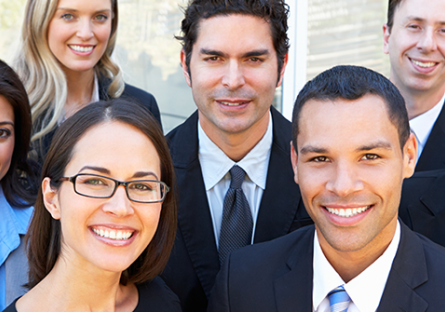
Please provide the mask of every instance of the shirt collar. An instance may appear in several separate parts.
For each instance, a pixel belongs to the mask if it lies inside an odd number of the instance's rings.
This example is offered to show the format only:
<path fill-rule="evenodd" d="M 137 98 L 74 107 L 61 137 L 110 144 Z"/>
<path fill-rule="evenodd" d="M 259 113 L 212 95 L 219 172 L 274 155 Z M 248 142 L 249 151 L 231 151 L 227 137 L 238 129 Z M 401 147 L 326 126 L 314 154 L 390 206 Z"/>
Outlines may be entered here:
<path fill-rule="evenodd" d="M 239 165 L 246 173 L 248 178 L 258 186 L 264 190 L 266 185 L 268 162 L 270 155 L 273 138 L 273 127 L 271 115 L 269 111 L 269 123 L 266 131 L 263 137 L 256 145 L 243 159 L 236 163 L 232 160 L 213 142 L 209 138 L 202 128 L 198 119 L 199 160 L 202 170 L 205 187 L 207 191 L 214 187 L 228 172 L 235 164 Z"/>
<path fill-rule="evenodd" d="M 359 275 L 347 283 L 344 282 L 328 261 L 322 251 L 318 240 L 317 231 L 315 231 L 314 240 L 314 255 L 313 264 L 314 266 L 313 303 L 316 310 L 328 293 L 339 286 L 343 285 L 346 291 L 360 312 L 376 311 L 380 302 L 392 265 L 394 259 L 397 252 L 400 239 L 400 224 L 397 220 L 397 227 L 393 238 L 390 244 L 383 254 Z"/>
<path fill-rule="evenodd" d="M 445 93 L 442 98 L 434 107 L 422 114 L 414 118 L 409 121 L 410 127 L 415 134 L 421 149 L 420 150 L 424 147 L 434 125 L 443 107 L 445 100 Z"/>
<path fill-rule="evenodd" d="M 29 221 L 32 214 L 33 207 L 15 209 L 10 206 L 4 195 L 2 188 L 0 186 L 0 213 L 1 217 L 0 222 L 0 266 L 2 265 L 11 252 L 17 248 L 20 243 L 20 235 L 26 234 Z"/>

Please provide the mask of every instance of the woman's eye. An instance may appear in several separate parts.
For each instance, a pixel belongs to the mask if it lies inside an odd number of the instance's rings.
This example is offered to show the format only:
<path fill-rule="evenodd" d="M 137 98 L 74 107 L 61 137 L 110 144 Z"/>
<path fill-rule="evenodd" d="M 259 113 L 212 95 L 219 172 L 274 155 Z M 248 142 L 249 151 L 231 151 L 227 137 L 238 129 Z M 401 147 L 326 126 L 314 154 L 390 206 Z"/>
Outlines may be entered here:
<path fill-rule="evenodd" d="M 104 14 L 101 14 L 96 16 L 96 20 L 97 20 L 101 22 L 105 22 L 108 18 L 108 16 Z"/>
<path fill-rule="evenodd" d="M 12 134 L 10 130 L 6 129 L 0 129 L 0 138 L 5 138 L 9 137 Z"/>
<path fill-rule="evenodd" d="M 148 185 L 144 183 L 133 183 L 135 184 L 131 184 L 131 189 L 142 191 L 149 191 L 153 189 Z"/>
<path fill-rule="evenodd" d="M 92 185 L 106 185 L 106 182 L 104 180 L 93 178 L 89 178 L 91 179 L 88 179 L 82 182 L 82 183 Z"/>
<path fill-rule="evenodd" d="M 62 15 L 62 19 L 63 19 L 67 21 L 73 20 L 74 19 L 74 15 L 69 13 L 66 13 Z"/>

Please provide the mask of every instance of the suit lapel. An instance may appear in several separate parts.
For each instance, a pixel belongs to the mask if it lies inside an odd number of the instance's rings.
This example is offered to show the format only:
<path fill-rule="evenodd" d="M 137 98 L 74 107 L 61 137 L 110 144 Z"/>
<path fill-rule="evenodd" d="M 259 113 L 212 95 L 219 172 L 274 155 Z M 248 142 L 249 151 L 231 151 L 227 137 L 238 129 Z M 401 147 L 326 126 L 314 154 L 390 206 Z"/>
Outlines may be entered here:
<path fill-rule="evenodd" d="M 430 170 L 441 169 L 445 168 L 445 105 L 444 105 L 433 127 L 420 157 L 416 166 L 415 171 L 425 171 Z"/>
<path fill-rule="evenodd" d="M 182 235 L 189 255 L 197 275 L 208 298 L 216 276 L 220 268 L 218 254 L 216 247 L 213 227 L 200 165 L 198 157 L 198 138 L 197 129 L 198 115 L 196 111 L 184 124 L 177 136 L 176 140 L 175 149 L 171 151 L 176 173 L 178 185 L 187 185 L 192 182 L 194 186 L 194 191 L 190 192 L 184 188 L 178 190 L 178 228 Z"/>
<path fill-rule="evenodd" d="M 398 250 L 395 258 L 377 311 L 379 312 L 394 311 L 417 312 L 423 312 L 427 310 L 428 304 L 413 290 L 428 281 L 427 266 L 423 246 L 419 238 L 401 222 L 401 238 Z"/>
<path fill-rule="evenodd" d="M 291 124 L 272 106 L 271 110 L 273 122 L 273 140 L 270 159 L 267 173 L 266 188 L 263 194 L 258 215 L 256 230 L 254 238 L 254 243 L 266 241 L 282 236 L 289 233 L 293 221 L 296 215 L 297 209 L 301 198 L 299 189 L 295 182 L 290 158 Z M 290 194 L 296 194 L 294 198 L 294 202 L 289 202 Z"/>
<path fill-rule="evenodd" d="M 294 250 L 287 261 L 287 265 L 289 271 L 274 281 L 275 296 L 276 296 L 277 311 L 282 312 L 299 312 L 312 311 L 313 265 L 313 251 L 314 229 L 304 235 L 295 246 Z"/>

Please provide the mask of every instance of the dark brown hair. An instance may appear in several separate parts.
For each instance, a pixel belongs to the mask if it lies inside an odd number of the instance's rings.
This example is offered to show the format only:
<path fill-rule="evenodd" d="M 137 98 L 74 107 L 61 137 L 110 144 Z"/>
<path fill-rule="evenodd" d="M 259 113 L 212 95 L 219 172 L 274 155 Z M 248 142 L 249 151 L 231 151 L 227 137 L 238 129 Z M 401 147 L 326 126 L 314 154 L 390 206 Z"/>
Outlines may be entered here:
<path fill-rule="evenodd" d="M 288 5 L 282 0 L 190 0 L 185 10 L 185 16 L 181 24 L 182 35 L 175 38 L 181 41 L 186 57 L 186 65 L 190 76 L 190 71 L 189 67 L 193 46 L 198 37 L 199 27 L 199 22 L 203 19 L 207 19 L 215 16 L 235 14 L 248 15 L 259 17 L 264 19 L 270 24 L 273 43 L 278 59 L 278 73 L 279 77 L 287 53 L 289 48 L 289 40 L 287 34 L 288 26 L 287 22 L 289 9 Z"/>
<path fill-rule="evenodd" d="M 32 125 L 30 107 L 26 91 L 17 74 L 4 62 L 0 60 L 0 95 L 4 97 L 13 109 L 14 115 L 14 121 L 15 143 L 11 163 L 7 172 L 0 182 L 5 196 L 10 205 L 17 207 L 31 206 L 35 199 L 30 190 L 33 188 L 32 182 L 34 175 L 32 170 L 27 160 Z"/>
<path fill-rule="evenodd" d="M 391 30 L 394 22 L 394 18 L 395 12 L 397 8 L 402 1 L 403 0 L 389 0 L 388 5 L 387 21 L 387 25 L 389 29 L 390 32 Z"/>
<path fill-rule="evenodd" d="M 167 194 L 163 203 L 158 227 L 152 240 L 148 246 L 130 267 L 124 271 L 121 277 L 121 284 L 134 283 L 141 283 L 151 279 L 160 274 L 166 265 L 174 241 L 176 230 L 176 217 L 177 211 L 174 192 L 175 186 L 175 179 L 173 165 L 165 139 L 158 123 L 150 113 L 140 105 L 121 99 L 116 99 L 104 102 L 93 103 L 80 110 L 61 125 L 56 132 L 44 163 L 42 171 L 42 179 L 48 176 L 51 180 L 51 187 L 58 189 L 61 183 L 59 179 L 64 176 L 64 172 L 73 155 L 73 148 L 85 133 L 92 127 L 108 121 L 117 121 L 134 126 L 146 135 L 154 145 L 159 156 L 161 165 L 161 180 L 173 189 Z M 35 205 L 35 211 L 26 238 L 28 245 L 29 271 L 29 280 L 28 287 L 33 287 L 43 279 L 53 268 L 60 253 L 61 247 L 61 228 L 60 221 L 53 219 L 44 206 L 41 186 Z"/>

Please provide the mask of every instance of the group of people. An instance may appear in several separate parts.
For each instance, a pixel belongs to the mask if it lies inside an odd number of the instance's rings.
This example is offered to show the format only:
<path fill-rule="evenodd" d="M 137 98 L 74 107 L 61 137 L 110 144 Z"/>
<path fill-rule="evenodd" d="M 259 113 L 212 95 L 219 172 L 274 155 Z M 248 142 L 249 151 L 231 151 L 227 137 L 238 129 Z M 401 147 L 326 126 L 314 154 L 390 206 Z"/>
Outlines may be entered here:
<path fill-rule="evenodd" d="M 181 26 L 181 64 L 186 83 L 190 86 L 197 109 L 187 120 L 164 137 L 157 103 L 151 94 L 124 83 L 121 70 L 111 59 L 118 25 L 118 0 L 28 0 L 19 54 L 11 67 L 0 62 L 0 309 L 7 311 L 182 311 L 186 312 L 287 311 L 442 311 L 445 304 L 444 292 L 445 234 L 442 224 L 445 196 L 445 55 L 444 24 L 445 0 L 389 0 L 387 23 L 383 26 L 383 49 L 391 61 L 390 80 L 372 70 L 356 66 L 337 66 L 322 73 L 306 84 L 295 101 L 292 124 L 271 105 L 276 88 L 281 85 L 288 60 L 288 7 L 283 0 L 189 0 Z"/>

